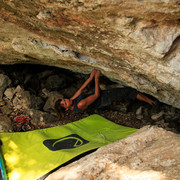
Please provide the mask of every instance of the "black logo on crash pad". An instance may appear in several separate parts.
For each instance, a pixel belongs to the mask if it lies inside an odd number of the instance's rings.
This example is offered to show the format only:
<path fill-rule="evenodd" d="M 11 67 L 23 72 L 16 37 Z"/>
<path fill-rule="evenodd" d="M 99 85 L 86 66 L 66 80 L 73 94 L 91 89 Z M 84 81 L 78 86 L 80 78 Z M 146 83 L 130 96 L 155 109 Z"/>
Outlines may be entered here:
<path fill-rule="evenodd" d="M 56 139 L 52 139 L 44 140 L 43 143 L 49 150 L 55 151 L 63 149 L 69 149 L 76 148 L 88 143 L 89 141 L 86 140 L 79 136 L 80 135 L 75 134 L 71 134 L 71 135 L 66 136 L 62 138 Z"/>

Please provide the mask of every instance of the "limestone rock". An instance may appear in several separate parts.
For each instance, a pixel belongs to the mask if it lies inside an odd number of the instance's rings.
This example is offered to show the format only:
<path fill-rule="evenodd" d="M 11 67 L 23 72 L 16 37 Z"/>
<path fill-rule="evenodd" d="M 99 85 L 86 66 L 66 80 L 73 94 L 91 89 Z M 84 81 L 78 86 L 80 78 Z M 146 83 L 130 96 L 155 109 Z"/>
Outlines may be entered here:
<path fill-rule="evenodd" d="M 163 180 L 178 180 L 180 176 L 180 158 L 179 160 L 180 152 L 180 135 L 169 132 L 162 129 L 154 126 L 152 127 L 146 126 L 135 133 L 122 140 L 116 142 L 100 148 L 95 152 L 89 155 L 84 157 L 77 161 L 59 169 L 47 177 L 46 180 L 75 180 L 92 179 L 96 180 L 102 179 L 102 180 L 106 179 L 115 180 L 119 179 L 124 180 L 128 179 L 130 180 L 139 179 L 144 180 L 149 179 L 158 180 L 162 179 Z"/>
<path fill-rule="evenodd" d="M 151 119 L 155 120 L 155 121 L 162 117 L 164 113 L 165 112 L 161 111 L 160 112 L 151 116 Z"/>
<path fill-rule="evenodd" d="M 0 28 L 0 64 L 32 63 L 39 64 L 44 64 L 68 69 L 87 74 L 94 68 L 100 69 L 104 75 L 121 84 L 130 86 L 155 97 L 160 101 L 176 107 L 180 108 L 180 48 L 179 44 L 180 40 L 180 5 L 178 0 L 150 0 L 120 0 L 101 0 L 95 1 L 83 0 L 65 1 L 67 0 L 55 1 L 42 0 L 30 1 L 4 1 L 0 0 L 0 26 L 4 28 Z"/>
<path fill-rule="evenodd" d="M 12 88 L 7 88 L 4 93 L 4 94 L 10 101 L 12 99 L 16 92 L 15 93 L 15 88 L 14 87 Z"/>
<path fill-rule="evenodd" d="M 26 109 L 30 108 L 39 109 L 42 107 L 43 103 L 42 99 L 40 98 L 42 97 L 38 97 L 34 95 L 31 95 L 30 92 L 25 90 L 19 86 L 17 86 L 16 90 L 15 88 L 16 94 L 14 96 L 13 101 L 12 99 L 13 104 L 16 109 L 22 109 L 20 108 Z"/>
<path fill-rule="evenodd" d="M 53 76 L 49 76 L 47 79 L 45 86 L 46 89 L 51 90 L 57 90 L 65 87 L 65 85 L 64 78 L 62 78 L 57 75 L 51 75 Z"/>
<path fill-rule="evenodd" d="M 11 83 L 11 81 L 8 76 L 4 75 L 5 74 L 0 74 L 0 97 L 2 100 L 3 94 L 5 90 Z"/>
<path fill-rule="evenodd" d="M 48 98 L 43 108 L 43 110 L 47 112 L 51 112 L 55 111 L 54 107 L 55 103 L 58 99 L 62 99 L 63 97 L 64 96 L 56 91 L 52 91 L 54 92 L 50 92 L 48 96 Z"/>
<path fill-rule="evenodd" d="M 31 121 L 33 124 L 40 125 L 40 124 L 43 125 L 47 123 L 57 122 L 58 120 L 57 116 L 44 112 L 43 112 L 39 110 L 32 109 L 28 109 L 27 112 L 27 113 L 31 118 L 32 120 Z"/>

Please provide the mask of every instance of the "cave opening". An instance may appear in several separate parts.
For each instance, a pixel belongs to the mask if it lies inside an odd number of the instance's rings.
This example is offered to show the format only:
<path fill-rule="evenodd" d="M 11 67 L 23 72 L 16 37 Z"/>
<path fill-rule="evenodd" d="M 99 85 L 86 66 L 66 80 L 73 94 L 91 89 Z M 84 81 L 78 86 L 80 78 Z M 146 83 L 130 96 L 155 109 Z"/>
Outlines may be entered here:
<path fill-rule="evenodd" d="M 1 79 L 1 84 L 4 83 L 4 88 L 1 88 L 1 92 L 2 99 L 0 102 L 0 116 L 8 123 L 0 125 L 2 126 L 1 132 L 9 132 L 26 131 L 61 125 L 63 125 L 83 118 L 93 114 L 98 114 L 118 124 L 125 126 L 136 128 L 140 128 L 147 125 L 155 125 L 179 134 L 180 131 L 180 110 L 171 106 L 161 103 L 160 109 L 158 111 L 148 104 L 137 100 L 131 101 L 126 99 L 118 100 L 110 106 L 81 113 L 77 113 L 68 111 L 64 113 L 63 119 L 58 120 L 54 107 L 54 101 L 59 97 L 66 97 L 70 99 L 87 78 L 87 74 L 83 74 L 56 67 L 34 64 L 17 64 L 13 65 L 1 65 L 0 69 Z M 119 85 L 101 74 L 100 80 L 101 88 L 104 89 L 119 86 Z M 14 119 L 21 115 L 26 115 L 30 118 L 30 122 L 21 126 L 18 125 Z"/>

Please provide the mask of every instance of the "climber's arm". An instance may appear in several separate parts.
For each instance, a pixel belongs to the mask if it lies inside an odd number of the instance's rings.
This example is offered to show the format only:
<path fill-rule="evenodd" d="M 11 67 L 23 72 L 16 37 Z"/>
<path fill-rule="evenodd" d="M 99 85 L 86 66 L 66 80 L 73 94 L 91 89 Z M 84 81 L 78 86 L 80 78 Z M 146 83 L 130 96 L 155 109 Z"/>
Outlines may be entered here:
<path fill-rule="evenodd" d="M 87 79 L 79 89 L 70 99 L 74 100 L 74 99 L 80 95 L 81 95 L 81 94 L 83 91 L 87 86 L 93 79 L 96 73 L 96 70 L 92 70 L 92 71 L 89 78 Z"/>
<path fill-rule="evenodd" d="M 99 98 L 100 94 L 99 79 L 100 75 L 100 71 L 96 71 L 95 76 L 95 90 L 94 94 L 91 95 L 84 99 L 79 102 L 77 106 L 78 106 L 78 108 L 82 110 L 85 109 L 90 105 L 96 100 Z"/>

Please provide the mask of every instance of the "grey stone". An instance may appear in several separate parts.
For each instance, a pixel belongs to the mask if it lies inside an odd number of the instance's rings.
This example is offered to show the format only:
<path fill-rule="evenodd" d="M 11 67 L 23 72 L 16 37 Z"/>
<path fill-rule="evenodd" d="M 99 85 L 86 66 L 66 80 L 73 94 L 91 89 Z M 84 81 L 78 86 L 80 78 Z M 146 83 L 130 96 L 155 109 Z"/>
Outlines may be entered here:
<path fill-rule="evenodd" d="M 25 91 L 22 89 L 18 92 L 17 92 L 12 102 L 14 103 L 12 104 L 16 107 L 15 108 L 19 109 L 23 108 L 28 109 L 31 105 L 31 96 L 29 91 Z"/>
<path fill-rule="evenodd" d="M 48 96 L 48 98 L 43 108 L 43 110 L 47 112 L 51 112 L 55 111 L 54 107 L 55 103 L 58 99 L 62 99 L 63 97 L 64 96 L 56 91 L 52 91 L 54 92 L 50 92 Z"/>
<path fill-rule="evenodd" d="M 104 179 L 116 180 L 118 179 L 125 180 L 128 178 L 130 180 L 138 179 L 145 180 L 149 179 L 158 180 L 160 179 L 165 180 L 178 180 L 180 176 L 180 158 L 179 160 L 180 152 L 180 135 L 155 127 L 146 126 L 135 133 L 122 140 L 113 143 L 100 148 L 95 152 L 82 158 L 81 159 L 61 168 L 50 175 L 45 179 L 48 180 L 58 179 L 65 180 L 96 179 L 99 180 L 99 179 L 106 180 Z"/>
<path fill-rule="evenodd" d="M 7 88 L 4 93 L 5 96 L 10 100 L 13 98 L 16 92 L 14 87 L 10 88 Z"/>
<path fill-rule="evenodd" d="M 31 122 L 36 125 L 44 125 L 48 123 L 56 122 L 58 121 L 57 116 L 44 112 L 43 112 L 39 110 L 32 109 L 28 109 L 27 112 L 27 113 L 31 118 L 32 119 Z"/>
<path fill-rule="evenodd" d="M 157 120 L 161 118 L 163 116 L 164 112 L 165 111 L 160 111 L 160 112 L 151 116 L 151 119 L 156 121 Z"/>
<path fill-rule="evenodd" d="M 136 118 L 140 120 L 142 120 L 144 116 L 142 115 L 137 115 Z"/>
<path fill-rule="evenodd" d="M 48 77 L 46 82 L 45 87 L 47 90 L 56 90 L 61 89 L 65 87 L 65 82 L 64 78 L 62 78 L 57 75 L 53 75 Z"/>
<path fill-rule="evenodd" d="M 8 76 L 4 75 L 5 74 L 0 74 L 0 97 L 2 100 L 3 94 L 5 90 L 11 83 L 11 81 Z"/>
<path fill-rule="evenodd" d="M 136 111 L 136 115 L 141 115 L 142 113 L 142 106 L 140 106 Z"/>
<path fill-rule="evenodd" d="M 50 13 L 52 12 L 47 11 L 49 12 L 45 12 L 41 11 L 41 13 L 40 11 L 36 17 L 39 19 L 43 19 L 41 20 L 45 19 L 48 19 L 53 17 L 54 16 Z"/>
<path fill-rule="evenodd" d="M 43 104 L 43 99 L 42 101 L 41 97 L 38 97 L 34 95 L 31 95 L 30 92 L 25 90 L 19 86 L 17 86 L 17 88 L 15 90 L 16 93 L 12 101 L 12 102 L 16 109 L 26 109 L 31 108 L 38 109 L 42 108 Z"/>
<path fill-rule="evenodd" d="M 33 109 L 41 109 L 43 107 L 44 103 L 41 97 L 35 96 L 36 95 L 31 95 L 30 97 L 31 103 L 30 108 Z"/>

